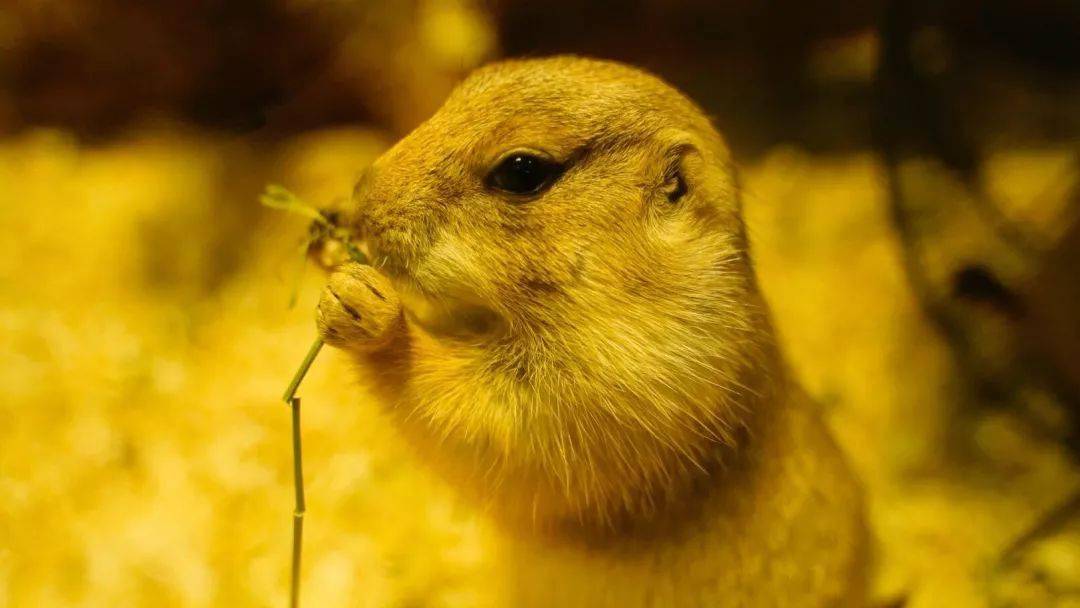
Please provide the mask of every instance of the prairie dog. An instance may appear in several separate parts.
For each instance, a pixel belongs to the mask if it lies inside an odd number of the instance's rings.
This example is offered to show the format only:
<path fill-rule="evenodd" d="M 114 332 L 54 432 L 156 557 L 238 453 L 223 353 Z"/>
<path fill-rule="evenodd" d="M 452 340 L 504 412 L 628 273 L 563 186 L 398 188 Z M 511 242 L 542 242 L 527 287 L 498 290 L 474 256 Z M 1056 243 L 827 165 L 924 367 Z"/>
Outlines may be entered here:
<path fill-rule="evenodd" d="M 816 411 L 786 371 L 752 268 L 729 149 L 706 117 L 689 99 L 656 77 L 621 64 L 573 57 L 500 62 L 477 70 L 458 87 L 435 115 L 379 158 L 356 185 L 349 220 L 370 248 L 374 266 L 345 265 L 332 274 L 318 306 L 317 323 L 326 342 L 350 352 L 387 412 L 425 460 L 495 518 L 506 539 L 507 606 L 862 606 L 865 553 L 860 491 Z"/>

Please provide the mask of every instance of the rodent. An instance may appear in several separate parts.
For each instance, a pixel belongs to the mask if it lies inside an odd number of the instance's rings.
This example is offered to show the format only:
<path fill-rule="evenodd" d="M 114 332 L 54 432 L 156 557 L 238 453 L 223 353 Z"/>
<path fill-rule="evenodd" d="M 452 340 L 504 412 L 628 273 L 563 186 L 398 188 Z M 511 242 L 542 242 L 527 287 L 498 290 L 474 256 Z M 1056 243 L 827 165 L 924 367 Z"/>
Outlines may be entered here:
<path fill-rule="evenodd" d="M 369 247 L 373 265 L 346 264 L 333 273 L 319 303 L 316 320 L 325 342 L 350 352 L 374 394 L 423 459 L 493 517 L 505 541 L 507 606 L 863 606 L 867 553 L 860 488 L 816 410 L 785 367 L 751 263 L 736 174 L 728 147 L 701 110 L 673 87 L 639 69 L 608 61 L 563 56 L 501 62 L 480 68 L 463 81 L 437 113 L 385 153 L 365 172 L 355 189 L 347 220 Z"/>

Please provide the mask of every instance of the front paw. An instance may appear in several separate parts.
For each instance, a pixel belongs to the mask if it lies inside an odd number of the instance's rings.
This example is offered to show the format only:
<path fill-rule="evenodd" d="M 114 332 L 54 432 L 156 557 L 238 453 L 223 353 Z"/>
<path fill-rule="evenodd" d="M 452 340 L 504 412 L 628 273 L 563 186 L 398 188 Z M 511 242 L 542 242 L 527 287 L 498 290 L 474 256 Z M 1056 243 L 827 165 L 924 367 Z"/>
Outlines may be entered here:
<path fill-rule="evenodd" d="M 403 321 L 401 304 L 397 294 L 387 279 L 370 266 L 350 262 L 341 266 L 331 274 L 328 284 L 323 291 L 316 314 L 318 331 L 325 342 L 336 347 L 365 351 L 385 344 Z"/>

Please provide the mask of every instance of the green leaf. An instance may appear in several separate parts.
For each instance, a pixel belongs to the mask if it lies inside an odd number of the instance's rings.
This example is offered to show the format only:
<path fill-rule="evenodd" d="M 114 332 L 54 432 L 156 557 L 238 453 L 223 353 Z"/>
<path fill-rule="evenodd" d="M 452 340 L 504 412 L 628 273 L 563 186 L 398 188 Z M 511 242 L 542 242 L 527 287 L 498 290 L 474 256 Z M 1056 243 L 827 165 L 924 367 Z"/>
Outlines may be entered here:
<path fill-rule="evenodd" d="M 268 207 L 304 216 L 324 226 L 331 226 L 327 220 L 319 210 L 305 203 L 292 193 L 283 187 L 272 183 L 259 198 L 261 204 Z"/>

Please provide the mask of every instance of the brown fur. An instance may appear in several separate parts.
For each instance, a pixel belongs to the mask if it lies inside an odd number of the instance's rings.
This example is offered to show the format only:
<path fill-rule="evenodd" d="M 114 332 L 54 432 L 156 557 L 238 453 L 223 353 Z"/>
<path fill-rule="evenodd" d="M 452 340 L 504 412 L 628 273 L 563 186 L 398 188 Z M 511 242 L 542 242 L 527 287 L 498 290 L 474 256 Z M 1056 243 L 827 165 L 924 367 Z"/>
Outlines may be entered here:
<path fill-rule="evenodd" d="M 356 187 L 354 223 L 366 239 L 378 269 L 351 265 L 334 274 L 320 304 L 319 325 L 327 342 L 353 351 L 388 411 L 426 459 L 492 514 L 506 531 L 511 606 L 812 606 L 861 604 L 863 540 L 859 491 L 812 405 L 787 376 L 751 267 L 734 173 L 723 141 L 697 106 L 659 79 L 624 65 L 569 57 L 499 63 L 477 71 L 456 90 L 438 113 L 380 158 Z M 570 167 L 549 190 L 530 198 L 493 191 L 483 179 L 502 155 L 513 149 L 539 150 Z M 676 173 L 685 182 L 685 195 L 671 202 Z"/>

